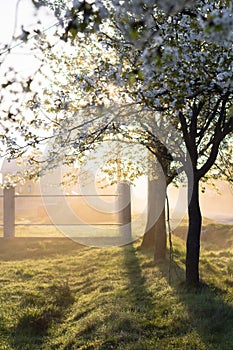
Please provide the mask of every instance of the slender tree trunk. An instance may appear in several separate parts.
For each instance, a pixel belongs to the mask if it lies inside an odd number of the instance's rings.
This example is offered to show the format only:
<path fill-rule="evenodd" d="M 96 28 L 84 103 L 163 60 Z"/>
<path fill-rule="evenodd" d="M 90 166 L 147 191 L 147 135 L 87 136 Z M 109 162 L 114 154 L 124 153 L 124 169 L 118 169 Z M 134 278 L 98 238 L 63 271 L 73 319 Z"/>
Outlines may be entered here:
<path fill-rule="evenodd" d="M 189 180 L 188 192 L 189 206 L 188 205 L 189 222 L 188 233 L 186 247 L 186 281 L 188 284 L 197 285 L 199 282 L 199 268 L 200 246 L 200 239 L 202 219 L 199 202 L 199 182 L 194 176 L 194 181 Z"/>
<path fill-rule="evenodd" d="M 163 176 L 159 176 L 159 177 L 152 180 L 148 180 L 148 205 L 147 224 L 141 247 L 144 250 L 154 250 L 154 260 L 157 261 L 164 260 L 166 256 L 166 233 L 165 210 L 166 184 Z"/>

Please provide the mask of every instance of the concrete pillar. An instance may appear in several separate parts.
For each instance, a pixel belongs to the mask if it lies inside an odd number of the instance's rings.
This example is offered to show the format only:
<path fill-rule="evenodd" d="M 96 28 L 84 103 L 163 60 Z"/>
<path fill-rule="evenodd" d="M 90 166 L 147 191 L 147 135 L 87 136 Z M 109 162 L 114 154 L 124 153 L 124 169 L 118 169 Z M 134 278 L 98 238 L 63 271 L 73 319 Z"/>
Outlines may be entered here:
<path fill-rule="evenodd" d="M 3 194 L 4 195 L 3 202 L 3 207 L 4 215 L 3 219 L 4 231 L 4 237 L 5 239 L 9 239 L 14 238 L 15 234 L 15 187 L 11 187 L 9 188 L 4 189 Z"/>

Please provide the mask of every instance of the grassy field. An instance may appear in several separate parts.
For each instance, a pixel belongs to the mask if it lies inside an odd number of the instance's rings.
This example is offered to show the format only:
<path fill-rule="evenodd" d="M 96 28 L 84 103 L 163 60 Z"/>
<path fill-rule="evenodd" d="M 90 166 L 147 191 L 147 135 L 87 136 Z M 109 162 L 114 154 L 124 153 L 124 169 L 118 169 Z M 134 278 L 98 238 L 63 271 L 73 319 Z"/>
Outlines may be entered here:
<path fill-rule="evenodd" d="M 9 241 L 1 240 L 0 251 L 0 303 L 0 350 L 37 350 L 108 349 L 157 350 L 229 350 L 233 349 L 233 226 L 206 223 L 208 229 L 203 236 L 200 270 L 203 284 L 199 289 L 187 289 L 184 284 L 184 241 L 185 227 L 180 227 L 173 238 L 174 244 L 174 261 L 169 277 L 169 261 L 159 265 L 154 265 L 152 256 L 143 254 L 140 250 L 140 241 L 128 246 L 119 248 L 87 248 L 64 238 L 19 238 Z"/>

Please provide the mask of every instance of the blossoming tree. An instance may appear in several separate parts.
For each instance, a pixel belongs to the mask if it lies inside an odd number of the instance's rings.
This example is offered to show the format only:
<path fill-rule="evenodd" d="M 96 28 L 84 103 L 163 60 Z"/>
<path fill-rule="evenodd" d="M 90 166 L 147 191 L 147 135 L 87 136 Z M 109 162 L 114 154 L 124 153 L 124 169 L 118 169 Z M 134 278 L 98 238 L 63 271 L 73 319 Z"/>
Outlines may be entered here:
<path fill-rule="evenodd" d="M 48 109 L 47 122 L 50 114 L 57 108 L 62 119 L 52 118 L 53 128 L 52 136 L 56 141 L 55 153 L 71 144 L 73 149 L 80 150 L 88 144 L 92 144 L 106 132 L 130 132 L 130 127 L 134 122 L 140 130 L 140 142 L 146 146 L 153 144 L 150 149 L 154 151 L 159 149 L 156 142 L 161 139 L 163 134 L 151 127 L 151 122 L 156 122 L 157 112 L 164 120 L 163 130 L 167 130 L 168 125 L 176 131 L 176 140 L 180 140 L 179 149 L 184 154 L 179 159 L 188 179 L 188 206 L 189 222 L 186 259 L 186 279 L 188 283 L 198 284 L 199 280 L 199 266 L 201 219 L 201 213 L 199 203 L 199 183 L 208 173 L 217 160 L 219 150 L 223 145 L 224 140 L 229 142 L 233 128 L 232 105 L 233 84 L 232 53 L 233 31 L 232 6 L 230 1 L 199 0 L 195 2 L 195 9 L 192 1 L 176 1 L 172 2 L 150 1 L 136 1 L 120 1 L 98 2 L 74 1 L 62 18 L 62 12 L 57 13 L 63 27 L 61 38 L 66 42 L 71 38 L 73 44 L 82 49 L 82 39 L 85 47 L 92 46 L 97 48 L 94 64 L 89 73 L 79 71 L 84 62 L 77 63 L 76 81 L 81 98 L 85 92 L 85 108 L 79 108 L 72 118 L 65 111 L 72 107 L 72 99 L 68 98 L 70 86 L 64 84 L 66 91 L 57 91 L 56 106 Z M 36 94 L 31 100 L 34 112 L 40 102 Z M 177 153 L 170 149 L 171 157 L 178 160 Z M 117 114 L 111 103 L 117 98 Z M 32 124 L 36 127 L 39 119 L 33 119 Z M 109 93 L 110 86 L 115 92 L 114 97 Z M 132 105 L 134 111 L 130 117 L 128 112 Z M 27 133 L 27 140 L 35 138 Z M 91 125 L 86 133 L 85 125 Z M 105 58 L 101 53 L 105 47 Z M 85 35 L 80 37 L 80 31 Z M 79 137 L 77 142 L 77 129 Z"/>

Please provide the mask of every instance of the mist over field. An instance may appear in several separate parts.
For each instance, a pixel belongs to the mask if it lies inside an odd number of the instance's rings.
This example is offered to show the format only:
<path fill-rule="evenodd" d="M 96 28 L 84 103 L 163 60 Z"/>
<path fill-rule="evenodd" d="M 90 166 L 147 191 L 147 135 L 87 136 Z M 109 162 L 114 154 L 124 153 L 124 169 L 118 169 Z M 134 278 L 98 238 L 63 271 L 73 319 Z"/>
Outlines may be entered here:
<path fill-rule="evenodd" d="M 233 189 L 228 182 L 221 181 L 215 181 L 215 187 L 210 185 L 205 185 L 205 191 L 200 193 L 200 203 L 203 216 L 217 222 L 225 224 L 233 224 Z M 179 220 L 185 217 L 187 213 L 187 195 L 186 188 L 181 187 L 177 188 L 172 185 L 168 186 L 168 195 L 170 203 L 171 212 L 173 220 Z M 137 185 L 137 190 L 135 190 L 135 206 L 136 210 L 142 210 L 145 203 L 146 181 L 147 180 L 143 179 L 141 185 Z"/>

